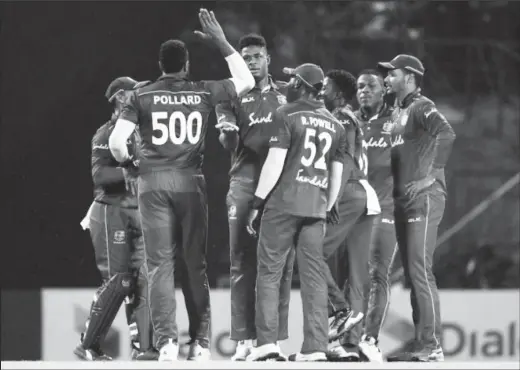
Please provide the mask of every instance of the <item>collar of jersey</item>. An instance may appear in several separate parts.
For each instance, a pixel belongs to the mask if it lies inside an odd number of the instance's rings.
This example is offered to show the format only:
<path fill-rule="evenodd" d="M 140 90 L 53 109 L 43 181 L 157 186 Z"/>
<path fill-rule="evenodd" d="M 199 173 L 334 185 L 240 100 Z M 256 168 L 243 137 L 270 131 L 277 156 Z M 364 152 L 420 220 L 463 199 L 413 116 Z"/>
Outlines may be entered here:
<path fill-rule="evenodd" d="M 416 90 L 408 94 L 399 105 L 400 108 L 405 108 L 409 106 L 421 93 L 421 89 L 419 88 L 418 88 Z"/>
<path fill-rule="evenodd" d="M 277 85 L 274 81 L 271 75 L 268 75 L 268 84 L 260 91 L 256 86 L 251 90 L 254 91 L 259 91 L 262 93 L 264 93 L 270 91 L 271 89 L 276 90 L 278 90 L 279 89 Z"/>
<path fill-rule="evenodd" d="M 182 81 L 180 80 L 187 80 L 187 78 L 185 77 L 180 77 L 174 74 L 166 74 L 168 75 L 163 75 L 158 78 L 157 80 L 170 79 Z"/>
<path fill-rule="evenodd" d="M 360 118 L 364 121 L 369 122 L 377 119 L 381 117 L 389 116 L 391 112 L 392 107 L 385 102 L 384 102 L 379 111 L 372 117 L 368 119 L 361 108 L 359 108 Z"/>

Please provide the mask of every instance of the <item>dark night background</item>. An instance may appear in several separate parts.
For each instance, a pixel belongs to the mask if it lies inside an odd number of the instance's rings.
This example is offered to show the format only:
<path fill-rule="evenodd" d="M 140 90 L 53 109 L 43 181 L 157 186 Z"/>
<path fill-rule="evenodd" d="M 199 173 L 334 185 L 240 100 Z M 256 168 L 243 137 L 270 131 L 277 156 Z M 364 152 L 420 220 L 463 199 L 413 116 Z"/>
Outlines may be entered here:
<path fill-rule="evenodd" d="M 156 1 L 136 2 L 28 2 L 0 2 L 0 106 L 2 190 L 2 254 L 1 258 L 2 318 L 2 359 L 39 359 L 40 324 L 39 289 L 47 287 L 94 287 L 100 283 L 89 236 L 79 225 L 92 200 L 92 184 L 90 176 L 90 144 L 93 133 L 111 116 L 104 94 L 107 86 L 115 77 L 127 75 L 139 80 L 152 80 L 159 76 L 157 57 L 159 45 L 168 38 L 181 38 L 189 44 L 192 79 L 219 79 L 229 76 L 226 64 L 216 49 L 200 42 L 191 34 L 198 26 L 197 10 L 201 7 L 214 9 L 233 45 L 246 32 L 262 32 L 271 48 L 271 72 L 278 78 L 283 66 L 312 61 L 326 68 L 345 68 L 355 73 L 402 52 L 415 54 L 424 61 L 428 72 L 425 82 L 426 95 L 432 97 L 454 126 L 458 137 L 447 170 L 449 197 L 440 235 L 520 170 L 519 117 L 520 46 L 518 42 L 520 11 L 520 2 L 447 1 L 379 2 L 202 2 L 196 1 L 178 2 Z M 441 287 L 452 288 L 489 286 L 518 288 L 519 194 L 516 186 L 439 248 L 438 280 Z M 210 286 L 222 286 L 228 280 L 229 260 L 225 199 L 228 183 L 229 156 L 219 145 L 216 131 L 210 128 L 206 143 L 205 173 L 208 185 L 210 206 L 209 255 Z M 467 261 L 476 260 L 488 263 L 476 269 L 482 276 L 465 276 Z"/>

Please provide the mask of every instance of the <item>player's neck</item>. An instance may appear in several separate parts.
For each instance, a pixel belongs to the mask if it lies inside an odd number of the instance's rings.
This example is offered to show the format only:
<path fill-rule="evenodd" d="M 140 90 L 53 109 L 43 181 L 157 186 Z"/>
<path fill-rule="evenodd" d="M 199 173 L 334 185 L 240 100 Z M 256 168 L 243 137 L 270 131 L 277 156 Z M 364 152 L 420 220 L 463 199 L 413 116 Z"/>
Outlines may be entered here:
<path fill-rule="evenodd" d="M 360 108 L 364 116 L 368 118 L 369 119 L 376 115 L 377 114 L 381 111 L 383 105 L 383 101 L 382 101 L 377 104 L 371 107 L 372 106 L 368 106 L 362 107 Z"/>
<path fill-rule="evenodd" d="M 417 90 L 417 88 L 412 85 L 407 85 L 400 93 L 396 94 L 397 102 L 399 106 L 402 105 L 403 102 L 406 97 Z"/>
<path fill-rule="evenodd" d="M 183 79 L 187 77 L 187 73 L 183 71 L 179 71 L 181 72 L 169 73 L 162 72 L 162 77 L 167 77 L 179 79 Z"/>
<path fill-rule="evenodd" d="M 255 87 L 261 91 L 268 86 L 269 82 L 269 76 L 267 76 L 262 79 L 256 82 L 256 83 Z"/>

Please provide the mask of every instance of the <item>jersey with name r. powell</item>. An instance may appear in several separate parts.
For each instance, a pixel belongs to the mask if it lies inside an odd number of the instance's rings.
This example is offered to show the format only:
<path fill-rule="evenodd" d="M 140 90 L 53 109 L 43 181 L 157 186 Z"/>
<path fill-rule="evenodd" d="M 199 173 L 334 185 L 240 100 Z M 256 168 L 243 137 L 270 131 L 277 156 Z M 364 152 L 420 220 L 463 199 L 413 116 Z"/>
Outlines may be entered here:
<path fill-rule="evenodd" d="M 331 165 L 333 161 L 343 162 L 346 149 L 346 133 L 342 126 L 325 107 L 322 102 L 302 100 L 298 100 L 281 107 L 276 111 L 275 118 L 276 131 L 270 139 L 270 148 L 283 148 L 288 150 L 281 178 L 267 201 L 266 208 L 273 208 L 285 213 L 304 217 L 325 218 Z"/>

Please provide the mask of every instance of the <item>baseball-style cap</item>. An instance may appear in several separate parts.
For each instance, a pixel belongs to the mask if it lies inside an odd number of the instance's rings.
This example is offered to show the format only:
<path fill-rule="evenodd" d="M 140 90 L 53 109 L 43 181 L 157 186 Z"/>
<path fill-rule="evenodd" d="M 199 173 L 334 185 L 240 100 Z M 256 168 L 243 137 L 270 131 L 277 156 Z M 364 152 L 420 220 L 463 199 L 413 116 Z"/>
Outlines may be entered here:
<path fill-rule="evenodd" d="M 324 78 L 325 78 L 323 70 L 317 65 L 310 63 L 305 63 L 293 69 L 293 68 L 284 67 L 282 72 L 288 75 L 297 77 L 310 87 L 315 88 L 314 84 L 315 85 L 319 83 L 323 84 Z"/>
<path fill-rule="evenodd" d="M 118 77 L 110 83 L 106 91 L 105 95 L 110 103 L 119 92 L 124 91 L 131 90 L 137 87 L 139 83 L 135 80 L 129 77 Z"/>
<path fill-rule="evenodd" d="M 404 54 L 398 55 L 389 62 L 379 62 L 378 67 L 384 70 L 403 69 L 416 74 L 423 76 L 425 72 L 425 69 L 421 61 L 417 58 L 413 56 Z"/>

